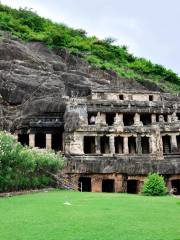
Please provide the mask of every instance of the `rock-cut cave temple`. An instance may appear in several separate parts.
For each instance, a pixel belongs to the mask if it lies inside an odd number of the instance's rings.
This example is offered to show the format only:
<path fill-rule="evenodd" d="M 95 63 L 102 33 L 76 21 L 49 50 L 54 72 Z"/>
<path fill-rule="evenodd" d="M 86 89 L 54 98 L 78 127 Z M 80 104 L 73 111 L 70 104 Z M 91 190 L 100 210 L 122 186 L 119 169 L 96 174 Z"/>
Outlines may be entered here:
<path fill-rule="evenodd" d="M 26 119 L 20 127 L 14 131 L 18 139 L 22 144 L 40 148 L 54 149 L 56 151 L 61 151 L 67 160 L 67 165 L 64 171 L 67 177 L 68 181 L 72 182 L 83 191 L 104 192 L 119 192 L 138 193 L 143 185 L 144 180 L 148 173 L 157 172 L 164 176 L 168 189 L 177 188 L 177 194 L 180 194 L 180 101 L 175 97 L 166 93 L 147 91 L 134 91 L 122 90 L 115 86 L 92 89 L 90 94 L 86 97 L 66 98 L 66 108 L 64 112 L 48 112 Z"/>

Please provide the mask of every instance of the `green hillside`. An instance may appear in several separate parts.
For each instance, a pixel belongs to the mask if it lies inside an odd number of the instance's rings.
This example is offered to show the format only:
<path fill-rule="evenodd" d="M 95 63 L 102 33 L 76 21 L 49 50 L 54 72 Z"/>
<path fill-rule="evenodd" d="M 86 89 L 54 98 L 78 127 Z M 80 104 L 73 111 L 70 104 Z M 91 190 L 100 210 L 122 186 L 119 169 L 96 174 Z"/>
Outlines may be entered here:
<path fill-rule="evenodd" d="M 78 29 L 73 29 L 63 24 L 55 23 L 48 19 L 42 18 L 32 11 L 25 9 L 16 10 L 0 4 L 0 30 L 11 32 L 13 37 L 17 37 L 25 41 L 42 41 L 50 48 L 66 48 L 71 53 L 86 60 L 94 67 L 106 70 L 111 70 L 115 72 L 120 76 L 135 79 L 142 82 L 147 81 L 155 83 L 166 91 L 176 92 L 180 91 L 180 77 L 175 73 L 158 64 L 154 64 L 150 61 L 143 58 L 138 58 L 129 53 L 126 46 L 118 46 L 113 43 L 113 39 L 109 38 L 101 40 L 94 36 L 89 37 L 84 30 Z"/>

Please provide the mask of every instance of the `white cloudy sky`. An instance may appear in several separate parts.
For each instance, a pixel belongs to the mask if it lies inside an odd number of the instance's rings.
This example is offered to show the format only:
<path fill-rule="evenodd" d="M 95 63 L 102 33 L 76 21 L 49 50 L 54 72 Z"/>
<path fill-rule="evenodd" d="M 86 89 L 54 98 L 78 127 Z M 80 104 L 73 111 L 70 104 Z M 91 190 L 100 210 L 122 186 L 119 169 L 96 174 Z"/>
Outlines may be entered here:
<path fill-rule="evenodd" d="M 137 56 L 145 57 L 153 61 L 153 62 L 162 64 L 180 74 L 180 4 L 180 0 L 100 0 L 36 0 L 1 0 L 2 3 L 18 8 L 19 7 L 26 7 L 31 8 L 42 16 L 49 18 L 57 22 L 62 22 L 72 27 L 85 29 L 89 35 L 95 35 L 101 38 L 109 37 L 110 36 L 117 39 L 117 44 L 124 44 L 128 46 L 130 51 Z"/>

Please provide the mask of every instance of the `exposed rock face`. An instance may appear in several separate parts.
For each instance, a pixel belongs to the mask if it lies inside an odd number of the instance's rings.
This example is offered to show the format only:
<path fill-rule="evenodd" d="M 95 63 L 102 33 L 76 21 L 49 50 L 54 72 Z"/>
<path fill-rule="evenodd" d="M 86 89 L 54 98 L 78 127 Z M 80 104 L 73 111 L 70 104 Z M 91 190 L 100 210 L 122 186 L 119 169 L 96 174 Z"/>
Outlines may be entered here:
<path fill-rule="evenodd" d="M 107 86 L 118 77 L 112 71 L 106 72 L 99 70 L 92 69 L 89 64 L 76 57 L 71 55 L 64 50 L 51 50 L 39 42 L 34 42 L 26 43 L 3 38 L 0 43 L 0 110 L 0 118 L 2 119 L 0 127 L 2 129 L 11 130 L 12 124 L 20 121 L 20 119 L 24 118 L 28 115 L 40 114 L 44 112 L 63 112 L 67 97 L 76 97 L 89 95 L 91 87 Z M 119 83 L 123 89 L 138 89 L 144 90 L 146 88 L 135 81 L 131 79 L 119 79 Z M 153 87 L 148 85 L 148 88 Z"/>

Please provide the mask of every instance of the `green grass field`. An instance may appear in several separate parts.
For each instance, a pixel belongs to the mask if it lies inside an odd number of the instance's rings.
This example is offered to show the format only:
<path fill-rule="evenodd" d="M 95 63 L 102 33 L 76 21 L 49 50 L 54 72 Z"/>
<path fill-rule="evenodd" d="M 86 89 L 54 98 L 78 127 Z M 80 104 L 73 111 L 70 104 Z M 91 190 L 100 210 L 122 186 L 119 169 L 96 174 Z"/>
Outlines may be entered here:
<path fill-rule="evenodd" d="M 85 193 L 62 191 L 53 191 L 53 192 L 33 194 L 0 199 L 0 240 L 89 240 L 149 240 L 180 240 L 180 199 L 173 197 L 146 197 L 138 195 L 117 194 L 95 193 Z M 63 205 L 67 200 L 73 205 Z"/>

